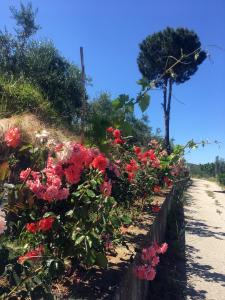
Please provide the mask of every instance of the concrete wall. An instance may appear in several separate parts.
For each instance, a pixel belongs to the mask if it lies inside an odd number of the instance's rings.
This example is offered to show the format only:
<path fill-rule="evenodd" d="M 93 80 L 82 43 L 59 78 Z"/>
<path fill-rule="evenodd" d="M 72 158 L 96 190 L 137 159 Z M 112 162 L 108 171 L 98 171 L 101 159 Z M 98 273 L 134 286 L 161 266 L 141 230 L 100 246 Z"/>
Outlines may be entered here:
<path fill-rule="evenodd" d="M 167 219 L 171 206 L 173 200 L 178 197 L 182 197 L 184 190 L 187 185 L 188 180 L 183 180 L 176 183 L 171 190 L 167 195 L 159 213 L 151 226 L 149 234 L 146 238 L 146 245 L 154 241 L 160 243 L 165 241 L 165 234 L 167 223 Z M 133 262 L 128 268 L 125 273 L 124 277 L 119 286 L 116 290 L 114 296 L 110 296 L 110 299 L 119 300 L 141 300 L 150 299 L 148 296 L 149 282 L 144 280 L 139 280 L 133 273 L 133 269 L 136 263 L 139 254 L 137 254 Z"/>

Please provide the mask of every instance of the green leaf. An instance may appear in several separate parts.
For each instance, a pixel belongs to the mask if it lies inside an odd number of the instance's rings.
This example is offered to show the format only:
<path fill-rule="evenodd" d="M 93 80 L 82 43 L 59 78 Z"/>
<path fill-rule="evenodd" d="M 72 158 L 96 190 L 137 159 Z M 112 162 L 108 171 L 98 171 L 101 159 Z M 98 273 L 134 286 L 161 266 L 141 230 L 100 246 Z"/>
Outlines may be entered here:
<path fill-rule="evenodd" d="M 131 135 L 132 133 L 132 125 L 129 123 L 125 121 L 121 124 L 121 126 L 120 127 L 126 135 Z"/>
<path fill-rule="evenodd" d="M 122 108 L 124 104 L 118 97 L 117 99 L 113 100 L 112 103 L 113 108 L 118 109 Z"/>
<path fill-rule="evenodd" d="M 134 103 L 131 102 L 127 104 L 126 103 L 125 110 L 128 114 L 129 113 L 133 113 L 134 111 Z"/>
<path fill-rule="evenodd" d="M 92 248 L 92 243 L 93 245 L 92 238 L 91 240 L 90 236 L 86 236 L 86 240 L 90 248 Z"/>
<path fill-rule="evenodd" d="M 86 193 L 89 197 L 94 198 L 96 196 L 94 192 L 91 190 L 87 189 L 86 192 Z"/>
<path fill-rule="evenodd" d="M 142 112 L 143 113 L 148 107 L 150 103 L 150 96 L 148 94 L 144 94 L 139 100 L 139 106 Z"/>
<path fill-rule="evenodd" d="M 70 210 L 65 213 L 66 217 L 67 216 L 71 217 L 73 214 L 73 209 Z"/>
<path fill-rule="evenodd" d="M 131 224 L 132 222 L 131 218 L 127 215 L 123 215 L 122 218 L 122 222 L 127 225 Z"/>
<path fill-rule="evenodd" d="M 30 144 L 22 146 L 19 150 L 19 152 L 21 152 L 28 149 L 32 149 L 34 147 Z"/>
<path fill-rule="evenodd" d="M 79 245 L 85 238 L 84 234 L 83 236 L 82 234 L 80 237 L 75 240 L 75 245 Z"/>
<path fill-rule="evenodd" d="M 46 217 L 52 216 L 56 217 L 56 215 L 52 212 L 46 212 L 43 216 L 43 218 L 48 218 Z"/>
<path fill-rule="evenodd" d="M 108 261 L 106 255 L 103 253 L 99 253 L 101 252 L 97 253 L 96 257 L 96 261 L 95 263 L 99 266 L 103 268 L 106 268 L 108 264 Z"/>
<path fill-rule="evenodd" d="M 141 78 L 141 79 L 137 81 L 137 85 L 138 84 L 142 86 L 142 90 L 145 90 L 148 86 L 149 88 L 149 81 L 145 78 Z"/>

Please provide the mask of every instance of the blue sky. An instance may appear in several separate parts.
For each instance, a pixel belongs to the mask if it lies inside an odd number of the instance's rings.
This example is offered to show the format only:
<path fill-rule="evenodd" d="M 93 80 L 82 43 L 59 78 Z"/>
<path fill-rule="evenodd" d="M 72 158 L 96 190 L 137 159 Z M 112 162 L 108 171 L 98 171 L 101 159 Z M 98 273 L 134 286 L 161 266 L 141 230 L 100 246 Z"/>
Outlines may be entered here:
<path fill-rule="evenodd" d="M 136 82 L 141 77 L 137 66 L 136 59 L 139 51 L 138 44 L 148 35 L 163 29 L 167 26 L 176 27 L 186 27 L 193 30 L 199 35 L 203 48 L 207 48 L 211 57 L 201 65 L 197 73 L 187 82 L 174 88 L 174 94 L 178 101 L 173 98 L 171 120 L 171 135 L 177 143 L 183 144 L 193 138 L 198 141 L 204 139 L 211 141 L 217 140 L 221 142 L 220 148 L 216 145 L 210 145 L 203 149 L 193 151 L 185 157 L 191 162 L 202 163 L 214 160 L 217 155 L 225 158 L 225 60 L 225 0 L 194 0 L 184 1 L 172 0 L 168 1 L 164 0 L 153 1 L 149 0 L 116 0 L 112 1 L 100 0 L 69 0 L 65 1 L 59 0 L 32 0 L 33 6 L 39 8 L 37 19 L 42 28 L 38 34 L 38 38 L 47 38 L 53 41 L 62 54 L 79 65 L 79 47 L 84 46 L 86 72 L 92 79 L 93 85 L 87 89 L 91 97 L 97 96 L 101 91 L 108 91 L 114 97 L 124 92 L 134 97 L 140 89 Z M 163 115 L 161 107 L 162 97 L 162 91 L 152 91 L 151 96 L 151 104 L 147 112 L 150 118 L 150 124 L 155 130 L 158 126 L 163 129 Z M 6 26 L 9 30 L 13 29 L 14 24 L 10 16 L 9 5 L 19 6 L 20 1 L 0 0 L 0 28 Z M 137 116 L 141 115 L 137 107 L 136 112 Z"/>

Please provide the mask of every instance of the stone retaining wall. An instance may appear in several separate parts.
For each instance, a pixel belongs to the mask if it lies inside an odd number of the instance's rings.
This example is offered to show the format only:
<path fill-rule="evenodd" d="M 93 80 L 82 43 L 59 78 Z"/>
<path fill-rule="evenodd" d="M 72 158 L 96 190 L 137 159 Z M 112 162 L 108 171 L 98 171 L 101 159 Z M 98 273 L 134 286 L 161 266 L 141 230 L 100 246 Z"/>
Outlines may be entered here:
<path fill-rule="evenodd" d="M 140 300 L 151 299 L 148 297 L 149 281 L 140 280 L 135 276 L 133 274 L 133 270 L 138 254 L 137 254 L 134 260 L 130 265 L 125 273 L 124 277 L 120 283 L 114 294 L 106 298 L 108 299 L 121 300 Z M 160 211 L 154 221 L 150 228 L 149 233 L 146 237 L 146 243 L 150 244 L 151 242 L 155 241 L 159 243 L 164 242 L 168 214 L 171 208 L 172 201 L 177 197 L 182 197 L 185 187 L 187 186 L 188 180 L 183 180 L 176 183 L 169 193 L 167 194 Z"/>

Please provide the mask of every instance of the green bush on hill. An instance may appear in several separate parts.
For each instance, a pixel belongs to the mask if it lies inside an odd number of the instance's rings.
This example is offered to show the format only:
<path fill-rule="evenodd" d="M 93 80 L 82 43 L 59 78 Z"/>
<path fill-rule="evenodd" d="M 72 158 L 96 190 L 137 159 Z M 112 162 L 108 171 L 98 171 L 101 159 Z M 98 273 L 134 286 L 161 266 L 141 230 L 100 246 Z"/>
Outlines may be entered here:
<path fill-rule="evenodd" d="M 57 122 L 59 117 L 58 115 L 51 105 L 51 103 L 43 98 L 42 94 L 37 87 L 22 79 L 14 80 L 9 80 L 2 76 L 0 76 L 0 117 L 9 117 L 12 115 L 19 114 L 23 112 L 29 112 L 34 113 L 38 116 L 45 121 L 52 121 Z"/>

